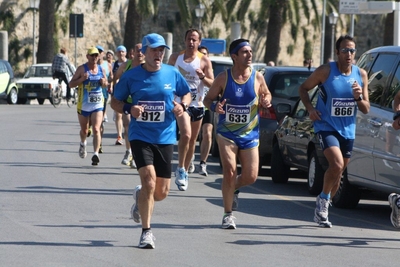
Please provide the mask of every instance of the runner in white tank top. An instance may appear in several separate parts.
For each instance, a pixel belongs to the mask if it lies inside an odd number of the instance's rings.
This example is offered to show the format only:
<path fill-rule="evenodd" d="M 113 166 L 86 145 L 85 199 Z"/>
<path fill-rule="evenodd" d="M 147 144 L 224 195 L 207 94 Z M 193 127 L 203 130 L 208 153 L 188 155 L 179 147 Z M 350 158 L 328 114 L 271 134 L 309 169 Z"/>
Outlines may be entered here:
<path fill-rule="evenodd" d="M 188 112 L 177 118 L 177 122 L 179 127 L 180 137 L 178 145 L 178 166 L 175 174 L 176 178 L 175 182 L 179 190 L 183 191 L 187 189 L 188 183 L 188 174 L 189 166 L 192 166 L 190 172 L 194 172 L 194 165 L 191 163 L 195 148 L 196 141 L 200 130 L 204 113 L 204 86 L 210 87 L 214 79 L 211 61 L 208 57 L 201 54 L 198 50 L 201 40 L 201 33 L 196 29 L 189 29 L 185 35 L 185 50 L 171 55 L 168 64 L 175 66 L 185 78 L 191 89 L 192 99 L 192 103 L 182 103 L 183 107 Z M 178 98 L 175 102 L 181 103 Z"/>

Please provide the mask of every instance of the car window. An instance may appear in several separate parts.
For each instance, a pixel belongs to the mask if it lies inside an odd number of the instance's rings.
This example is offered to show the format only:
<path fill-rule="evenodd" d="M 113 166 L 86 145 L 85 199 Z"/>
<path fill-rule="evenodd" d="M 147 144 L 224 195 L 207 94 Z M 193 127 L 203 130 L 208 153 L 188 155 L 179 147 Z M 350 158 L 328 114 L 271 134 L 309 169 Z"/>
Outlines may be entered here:
<path fill-rule="evenodd" d="M 253 63 L 252 62 L 251 67 L 257 71 L 259 71 L 263 69 L 265 69 L 266 65 L 265 63 Z"/>
<path fill-rule="evenodd" d="M 212 62 L 213 70 L 214 74 L 214 78 L 215 77 L 220 73 L 226 70 L 227 69 L 232 67 L 232 65 L 231 64 L 223 63 Z"/>
<path fill-rule="evenodd" d="M 394 64 L 395 60 L 397 60 L 397 54 L 380 54 L 375 61 L 373 65 L 369 74 L 369 86 L 368 86 L 370 102 L 376 104 L 381 105 L 383 92 L 384 92 L 385 86 L 387 86 L 388 79 L 392 68 Z"/>
<path fill-rule="evenodd" d="M 51 66 L 31 66 L 28 70 L 24 76 L 24 78 L 39 77 L 52 77 Z"/>
<path fill-rule="evenodd" d="M 365 54 L 358 60 L 357 65 L 358 66 L 363 69 L 367 71 L 367 73 L 368 73 L 377 55 L 377 53 L 368 53 L 370 54 Z"/>
<path fill-rule="evenodd" d="M 0 74 L 6 73 L 7 71 L 7 69 L 4 63 L 0 61 Z"/>
<path fill-rule="evenodd" d="M 391 109 L 393 109 L 393 101 L 395 96 L 399 90 L 400 88 L 400 68 L 398 64 L 395 74 L 389 87 L 384 92 L 382 99 L 382 106 Z"/>
<path fill-rule="evenodd" d="M 284 98 L 289 99 L 298 99 L 299 95 L 298 90 L 299 86 L 309 77 L 309 74 L 305 75 L 306 74 L 280 74 L 282 75 L 277 75 L 273 78 L 269 87 L 270 88 L 272 89 L 271 93 L 275 96 Z"/>
<path fill-rule="evenodd" d="M 305 106 L 301 100 L 299 102 L 298 100 L 298 105 L 295 111 L 294 116 L 294 117 L 299 118 L 306 116 L 308 113 Z M 318 97 L 316 96 L 318 96 L 317 92 L 318 88 L 316 85 L 316 87 L 309 91 L 308 90 L 308 94 L 311 100 L 312 105 L 313 105 L 315 108 Z"/>

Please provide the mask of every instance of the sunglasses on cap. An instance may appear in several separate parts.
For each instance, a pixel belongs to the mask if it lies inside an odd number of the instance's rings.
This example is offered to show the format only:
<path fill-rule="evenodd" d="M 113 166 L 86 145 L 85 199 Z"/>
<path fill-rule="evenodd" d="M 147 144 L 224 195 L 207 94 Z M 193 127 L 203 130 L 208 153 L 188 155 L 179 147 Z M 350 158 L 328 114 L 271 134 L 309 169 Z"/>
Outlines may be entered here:
<path fill-rule="evenodd" d="M 91 57 L 98 57 L 100 55 L 96 53 L 97 54 L 90 54 Z"/>
<path fill-rule="evenodd" d="M 357 50 L 358 49 L 350 48 L 343 48 L 339 50 L 343 53 L 346 53 L 351 52 L 349 53 L 354 54 Z"/>

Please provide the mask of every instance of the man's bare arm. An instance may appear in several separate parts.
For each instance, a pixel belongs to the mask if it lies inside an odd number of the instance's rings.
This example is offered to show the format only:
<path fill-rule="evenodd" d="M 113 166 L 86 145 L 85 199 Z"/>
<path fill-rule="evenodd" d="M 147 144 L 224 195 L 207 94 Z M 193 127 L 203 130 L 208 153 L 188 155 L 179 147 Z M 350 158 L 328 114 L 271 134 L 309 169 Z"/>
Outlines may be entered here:
<path fill-rule="evenodd" d="M 216 99 L 217 101 L 218 96 L 222 94 L 225 84 L 226 76 L 226 72 L 222 72 L 215 78 L 203 102 L 204 104 L 210 111 L 217 112 L 217 106 L 222 109 L 223 105 L 219 102 L 215 104 L 215 108 L 213 103 Z M 225 100 L 223 100 L 223 103 L 225 103 Z"/>
<path fill-rule="evenodd" d="M 173 53 L 170 57 L 168 61 L 168 64 L 174 66 L 176 62 L 176 60 L 179 54 L 177 53 Z"/>
<path fill-rule="evenodd" d="M 261 73 L 257 72 L 256 75 L 257 82 L 259 86 L 259 90 L 258 93 L 260 97 L 260 102 L 263 106 L 265 108 L 271 107 L 272 95 L 270 92 L 263 76 Z"/>
<path fill-rule="evenodd" d="M 202 69 L 198 71 L 196 69 L 196 73 L 197 71 L 200 78 L 204 77 L 202 80 L 204 85 L 210 88 L 214 80 L 214 76 L 212 66 L 211 60 L 206 56 L 203 56 L 202 59 L 201 65 L 203 65 L 203 67 Z"/>
<path fill-rule="evenodd" d="M 81 84 L 88 78 L 88 74 L 85 73 L 83 65 L 80 65 L 77 70 L 73 76 L 69 84 L 70 87 L 72 88 L 76 87 Z"/>

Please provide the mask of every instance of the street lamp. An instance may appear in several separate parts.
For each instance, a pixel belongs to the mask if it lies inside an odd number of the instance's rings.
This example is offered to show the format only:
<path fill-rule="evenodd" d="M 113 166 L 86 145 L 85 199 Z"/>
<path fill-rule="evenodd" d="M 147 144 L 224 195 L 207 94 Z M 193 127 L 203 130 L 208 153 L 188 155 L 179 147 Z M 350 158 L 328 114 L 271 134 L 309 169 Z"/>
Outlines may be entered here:
<path fill-rule="evenodd" d="M 37 63 L 36 62 L 35 42 L 36 35 L 35 34 L 35 24 L 36 18 L 35 20 L 37 9 L 38 11 L 39 7 L 40 0 L 30 0 L 30 7 L 33 11 L 33 64 Z"/>
<path fill-rule="evenodd" d="M 201 32 L 201 26 L 202 26 L 201 22 L 202 18 L 204 15 L 205 10 L 205 6 L 202 4 L 200 4 L 196 6 L 195 11 L 196 17 L 199 18 L 199 29 Z"/>
<path fill-rule="evenodd" d="M 332 30 L 331 45 L 331 59 L 334 60 L 334 47 L 335 29 L 338 19 L 338 14 L 335 12 L 333 12 L 329 14 L 329 22 L 331 25 Z"/>

